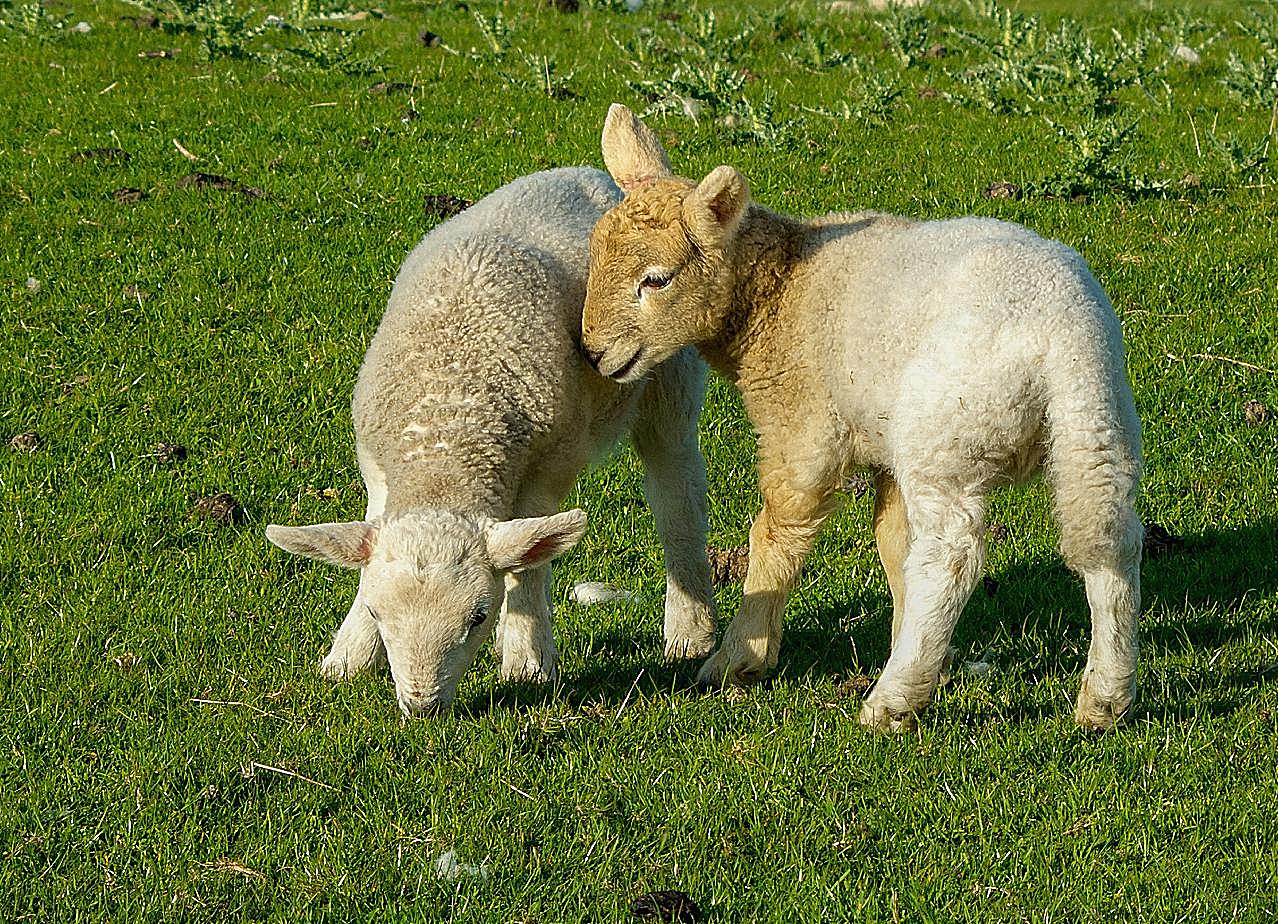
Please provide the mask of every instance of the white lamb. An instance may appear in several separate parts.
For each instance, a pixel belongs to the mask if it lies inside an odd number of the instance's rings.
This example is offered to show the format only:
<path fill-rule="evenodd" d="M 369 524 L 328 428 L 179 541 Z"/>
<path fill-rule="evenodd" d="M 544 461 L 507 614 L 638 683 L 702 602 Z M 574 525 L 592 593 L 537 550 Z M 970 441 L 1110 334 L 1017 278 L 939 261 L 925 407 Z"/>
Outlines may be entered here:
<path fill-rule="evenodd" d="M 608 177 L 595 169 L 557 169 L 518 179 L 429 233 L 405 261 L 359 375 L 352 404 L 357 456 L 369 496 L 365 521 L 297 527 L 268 526 L 267 537 L 284 550 L 361 570 L 358 593 L 320 668 L 327 677 L 341 679 L 388 659 L 399 703 L 407 715 L 445 709 L 495 622 L 503 677 L 550 680 L 557 670 L 549 597 L 550 559 L 573 546 L 585 532 L 583 511 L 556 512 L 582 470 L 629 432 L 645 467 L 644 487 L 665 552 L 667 583 L 664 630 L 668 658 L 700 657 L 709 652 L 714 640 L 713 600 L 706 554 L 705 472 L 695 430 L 705 385 L 705 368 L 693 351 L 677 351 L 647 379 L 624 385 L 600 376 L 582 359 L 579 343 L 589 231 L 621 195 Z"/>
<path fill-rule="evenodd" d="M 759 438 L 759 473 L 764 505 L 752 528 L 744 604 L 700 676 L 709 685 L 755 681 L 776 664 L 786 595 L 850 467 L 868 467 L 877 474 L 875 531 L 894 606 L 892 653 L 860 716 L 873 727 L 900 727 L 927 703 L 943 671 L 954 625 L 983 569 L 985 512 L 990 489 L 1045 469 L 1052 486 L 1064 560 L 1083 576 L 1094 627 L 1075 716 L 1084 726 L 1108 727 L 1129 708 L 1135 694 L 1142 529 L 1132 506 L 1141 473 L 1140 426 L 1125 373 L 1121 329 L 1108 301 L 1077 252 L 1016 225 L 978 218 L 928 222 L 874 213 L 831 215 L 804 222 L 752 205 L 745 181 L 735 169 L 721 165 L 698 184 L 674 177 L 657 138 L 625 107 L 613 106 L 603 131 L 603 153 L 610 172 L 627 194 L 593 232 L 582 343 L 600 371 L 622 382 L 636 381 L 673 353 L 691 344 L 740 389 Z"/>

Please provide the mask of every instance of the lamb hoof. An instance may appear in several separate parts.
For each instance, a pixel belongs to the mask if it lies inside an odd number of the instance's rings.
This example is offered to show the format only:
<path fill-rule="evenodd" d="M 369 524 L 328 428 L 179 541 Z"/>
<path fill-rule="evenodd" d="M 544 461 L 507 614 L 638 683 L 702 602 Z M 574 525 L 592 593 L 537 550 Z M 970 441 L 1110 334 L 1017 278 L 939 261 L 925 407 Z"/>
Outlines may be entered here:
<path fill-rule="evenodd" d="M 859 720 L 862 725 L 876 731 L 896 733 L 910 732 L 917 727 L 917 718 L 915 713 L 911 711 L 901 712 L 896 711 L 874 702 L 872 698 L 866 698 L 859 713 Z"/>
<path fill-rule="evenodd" d="M 703 666 L 698 675 L 698 685 L 704 690 L 715 690 L 730 686 L 741 687 L 753 685 L 762 680 L 767 672 L 767 664 L 751 661 L 740 660 L 734 661 L 721 651 L 711 657 Z"/>
<path fill-rule="evenodd" d="M 339 682 L 351 679 L 371 665 L 365 658 L 365 663 L 358 663 L 345 653 L 331 652 L 320 662 L 319 672 L 323 678 L 333 682 Z"/>
<path fill-rule="evenodd" d="M 557 678 L 557 667 L 553 664 L 546 666 L 535 660 L 528 660 L 509 665 L 503 664 L 501 671 L 502 679 L 509 682 L 516 682 L 546 684 L 553 683 Z"/>
<path fill-rule="evenodd" d="M 1104 698 L 1093 691 L 1088 682 L 1084 680 L 1076 703 L 1075 720 L 1082 728 L 1094 731 L 1104 731 L 1110 729 L 1128 715 L 1135 700 L 1135 690 L 1134 686 L 1114 698 Z"/>
<path fill-rule="evenodd" d="M 664 656 L 667 661 L 683 661 L 703 658 L 710 654 L 714 647 L 714 635 L 685 638 L 676 638 L 667 640 L 665 644 Z"/>

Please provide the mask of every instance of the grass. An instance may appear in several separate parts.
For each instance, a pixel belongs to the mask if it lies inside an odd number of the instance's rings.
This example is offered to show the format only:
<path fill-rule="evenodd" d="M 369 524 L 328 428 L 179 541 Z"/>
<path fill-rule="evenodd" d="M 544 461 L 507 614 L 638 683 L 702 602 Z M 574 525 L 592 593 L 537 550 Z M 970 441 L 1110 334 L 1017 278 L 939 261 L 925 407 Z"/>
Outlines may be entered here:
<path fill-rule="evenodd" d="M 881 14 L 831 13 L 825 3 L 623 5 L 389 2 L 382 17 L 316 18 L 339 7 L 272 8 L 291 28 L 265 25 L 266 9 L 192 3 L 164 7 L 157 30 L 121 21 L 145 11 L 109 2 L 18 4 L 0 1 L 0 435 L 38 432 L 36 450 L 0 449 L 0 905 L 7 920 L 281 920 L 623 921 L 635 895 L 664 887 L 688 891 L 710 921 L 1273 920 L 1278 818 L 1278 422 L 1248 423 L 1247 401 L 1278 409 L 1273 69 L 1275 5 L 1030 2 L 1008 9 L 952 3 Z M 354 575 L 286 557 L 264 542 L 264 524 L 356 518 L 364 509 L 350 432 L 348 393 L 401 258 L 433 223 L 424 195 L 480 196 L 510 178 L 555 164 L 598 163 L 598 127 L 611 100 L 650 109 L 679 171 L 696 176 L 727 160 L 744 170 L 759 200 L 799 214 L 863 206 L 936 217 L 978 213 L 1019 221 L 1081 250 L 1123 318 L 1149 461 L 1141 514 L 1186 538 L 1185 549 L 1146 562 L 1141 707 L 1127 726 L 1097 738 L 1074 729 L 1069 712 L 1089 640 L 1083 591 L 1059 563 L 1042 487 L 998 498 L 989 567 L 998 592 L 974 597 L 957 632 L 961 656 L 995 666 L 945 688 L 911 737 L 871 736 L 855 723 L 860 690 L 887 657 L 888 604 L 861 497 L 830 522 L 792 598 L 778 676 L 747 693 L 696 696 L 693 667 L 660 663 L 661 560 L 629 450 L 584 476 L 570 501 L 592 512 L 592 531 L 558 571 L 562 684 L 553 690 L 503 685 L 488 654 L 465 681 L 456 715 L 402 725 L 385 676 L 329 686 L 313 670 L 354 589 Z M 703 420 L 716 544 L 740 544 L 756 506 L 751 435 L 734 394 L 715 382 Z M 615 580 L 640 601 L 580 611 L 563 594 L 577 579 Z M 245 512 L 232 527 L 191 516 L 193 498 L 229 490 Z M 450 849 L 489 876 L 440 879 L 436 859 Z M 176 183 L 192 170 L 224 176 L 265 196 Z M 1012 199 L 982 196 L 996 180 L 1020 187 Z M 1196 66 L 1170 57 L 1181 42 L 1202 53 Z M 187 447 L 185 460 L 166 460 L 160 441 Z M 723 589 L 723 615 L 735 612 L 740 588 Z M 108 147 L 129 156 L 74 158 Z"/>

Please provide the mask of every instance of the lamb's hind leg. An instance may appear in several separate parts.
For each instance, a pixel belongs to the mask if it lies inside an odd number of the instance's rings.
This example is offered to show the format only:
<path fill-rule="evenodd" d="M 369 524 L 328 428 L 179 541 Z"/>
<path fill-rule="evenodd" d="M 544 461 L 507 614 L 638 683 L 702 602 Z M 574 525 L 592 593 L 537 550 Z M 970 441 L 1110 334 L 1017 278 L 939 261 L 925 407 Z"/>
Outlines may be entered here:
<path fill-rule="evenodd" d="M 669 659 L 701 658 L 712 650 L 715 639 L 715 607 L 706 552 L 707 513 L 705 465 L 698 443 L 697 422 L 705 385 L 705 370 L 691 354 L 682 354 L 667 361 L 646 387 L 633 431 L 633 442 L 644 466 L 644 489 L 663 548 L 667 575 L 664 617 L 665 656 Z"/>
<path fill-rule="evenodd" d="M 860 712 L 861 723 L 881 729 L 899 729 L 911 726 L 914 714 L 929 701 L 948 665 L 953 628 L 981 573 L 984 557 L 984 491 L 977 488 L 950 492 L 929 485 L 916 488 L 903 483 L 903 494 L 913 535 L 904 565 L 904 608 L 888 662 Z"/>
<path fill-rule="evenodd" d="M 1082 495 L 1057 488 L 1056 508 L 1061 527 L 1061 549 L 1068 565 L 1082 576 L 1091 613 L 1093 635 L 1075 711 L 1076 722 L 1087 728 L 1106 729 L 1125 715 L 1135 701 L 1138 654 L 1138 614 L 1140 607 L 1140 567 L 1143 530 L 1129 497 L 1135 491 L 1135 479 L 1119 475 L 1118 484 L 1097 486 L 1081 504 Z"/>
<path fill-rule="evenodd" d="M 909 525 L 904 502 L 894 478 L 887 472 L 881 471 L 876 474 L 873 522 L 877 550 L 889 584 L 893 607 L 891 640 L 893 648 L 899 636 L 904 615 L 905 593 L 904 568 L 909 546 Z M 944 665 L 940 673 L 939 684 L 945 686 L 951 679 L 953 659 L 957 650 L 949 645 Z"/>

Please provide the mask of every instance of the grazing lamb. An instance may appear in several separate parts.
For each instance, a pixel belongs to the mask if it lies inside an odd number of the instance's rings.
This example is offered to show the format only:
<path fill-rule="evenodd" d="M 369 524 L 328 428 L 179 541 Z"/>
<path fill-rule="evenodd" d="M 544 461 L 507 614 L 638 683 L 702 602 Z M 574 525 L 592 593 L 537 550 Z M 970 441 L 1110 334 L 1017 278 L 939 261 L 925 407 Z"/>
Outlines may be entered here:
<path fill-rule="evenodd" d="M 886 729 L 907 725 L 930 698 L 946 665 L 952 629 L 983 569 L 985 508 L 991 488 L 1046 470 L 1054 495 L 1064 558 L 1084 579 L 1093 622 L 1093 637 L 1074 716 L 1085 727 L 1107 728 L 1131 706 L 1135 693 L 1142 528 L 1132 506 L 1141 473 L 1140 425 L 1126 377 L 1120 327 L 1108 300 L 1076 252 L 1011 223 L 975 218 L 927 222 L 867 211 L 800 221 L 755 206 L 738 171 L 721 165 L 698 184 L 675 177 L 656 137 L 625 106 L 613 105 L 603 131 L 603 158 L 627 196 L 604 216 L 592 235 L 582 345 L 600 372 L 620 382 L 633 382 L 680 349 L 692 344 L 740 390 L 759 438 L 759 479 L 765 505 L 753 524 L 743 607 L 700 674 L 705 685 L 754 682 L 776 664 L 786 595 L 850 467 L 867 467 L 876 473 L 875 535 L 894 601 L 892 654 L 861 712 L 862 723 Z"/>
<path fill-rule="evenodd" d="M 268 539 L 290 552 L 362 570 L 356 597 L 320 670 L 339 680 L 388 659 L 400 706 L 407 715 L 438 711 L 450 705 L 460 680 L 495 624 L 503 678 L 553 679 L 557 659 L 549 600 L 549 560 L 578 542 L 586 527 L 582 510 L 555 513 L 584 467 L 629 431 L 645 467 L 645 490 L 667 558 L 665 637 L 668 658 L 702 657 L 714 646 L 713 598 L 705 549 L 705 475 L 696 430 L 706 371 L 694 351 L 675 351 L 649 378 L 624 384 L 599 376 L 585 361 L 578 348 L 590 229 L 621 194 L 603 172 L 579 168 L 553 170 L 518 179 L 429 233 L 404 262 L 358 377 L 352 404 L 357 456 L 369 496 L 365 521 L 267 529 Z"/>

